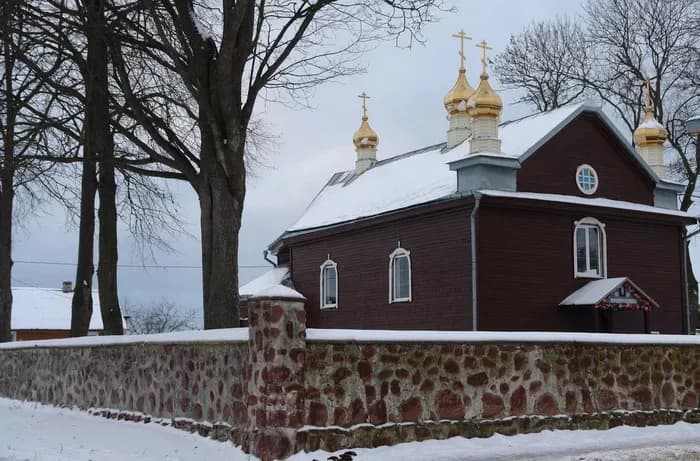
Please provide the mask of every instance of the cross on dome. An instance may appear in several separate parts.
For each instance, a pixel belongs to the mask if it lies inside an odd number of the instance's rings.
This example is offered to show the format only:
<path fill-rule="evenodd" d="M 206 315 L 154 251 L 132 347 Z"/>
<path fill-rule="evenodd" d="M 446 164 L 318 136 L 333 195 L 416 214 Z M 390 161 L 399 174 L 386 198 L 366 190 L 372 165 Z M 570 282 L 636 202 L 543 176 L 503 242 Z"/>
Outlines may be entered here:
<path fill-rule="evenodd" d="M 650 78 L 646 78 L 641 81 L 641 85 L 645 87 L 645 93 L 646 91 L 645 100 L 645 110 L 648 112 L 654 111 L 653 110 L 651 92 L 651 80 Z"/>
<path fill-rule="evenodd" d="M 460 39 L 460 50 L 458 53 L 460 57 L 460 70 L 465 68 L 464 63 L 466 59 L 464 51 L 464 41 L 473 39 L 465 33 L 463 29 L 456 34 L 453 34 L 452 37 Z"/>
<path fill-rule="evenodd" d="M 363 118 L 367 118 L 367 111 L 366 104 L 366 100 L 372 98 L 366 94 L 367 93 L 363 91 L 358 97 L 362 99 L 363 117 Z"/>
<path fill-rule="evenodd" d="M 638 147 L 643 148 L 650 146 L 657 146 L 662 147 L 668 136 L 668 133 L 664 126 L 655 118 L 651 90 L 651 78 L 646 78 L 641 81 L 640 85 L 645 88 L 645 114 L 639 125 L 633 135 L 635 143 Z M 662 161 L 657 173 L 660 177 L 664 177 L 665 171 Z"/>
<path fill-rule="evenodd" d="M 371 127 L 368 122 L 366 100 L 371 98 L 363 91 L 358 97 L 362 99 L 362 105 L 363 113 L 361 125 L 353 137 L 353 143 L 357 149 L 376 149 L 379 139 L 378 135 Z"/>
<path fill-rule="evenodd" d="M 486 75 L 487 63 L 487 58 L 486 51 L 488 50 L 492 50 L 493 48 L 488 46 L 487 41 L 483 40 L 478 44 L 476 46 L 477 48 L 481 48 L 482 50 L 482 56 L 481 60 L 482 66 L 482 73 Z"/>

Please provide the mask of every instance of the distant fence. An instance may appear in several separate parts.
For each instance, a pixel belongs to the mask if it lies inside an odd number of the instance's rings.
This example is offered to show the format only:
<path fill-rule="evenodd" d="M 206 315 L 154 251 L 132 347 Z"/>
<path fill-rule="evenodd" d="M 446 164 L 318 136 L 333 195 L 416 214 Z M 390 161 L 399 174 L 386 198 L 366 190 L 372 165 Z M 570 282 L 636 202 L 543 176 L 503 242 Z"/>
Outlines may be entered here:
<path fill-rule="evenodd" d="M 303 301 L 290 298 L 260 298 L 250 301 L 249 328 L 133 337 L 86 338 L 0 345 L 0 396 L 63 405 L 74 405 L 108 417 L 173 425 L 222 440 L 231 440 L 264 460 L 281 458 L 299 450 L 336 449 L 352 446 L 370 447 L 407 441 L 464 436 L 488 436 L 496 432 L 510 434 L 552 428 L 605 428 L 623 424 L 643 425 L 700 420 L 700 338 L 690 336 L 521 333 L 317 330 L 306 328 Z"/>

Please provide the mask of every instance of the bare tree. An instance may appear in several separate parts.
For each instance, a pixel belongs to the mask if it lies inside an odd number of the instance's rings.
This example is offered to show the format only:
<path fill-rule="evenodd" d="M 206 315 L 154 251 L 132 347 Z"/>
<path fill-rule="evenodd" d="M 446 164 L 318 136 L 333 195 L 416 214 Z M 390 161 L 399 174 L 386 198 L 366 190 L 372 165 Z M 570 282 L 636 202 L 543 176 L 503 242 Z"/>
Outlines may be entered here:
<path fill-rule="evenodd" d="M 574 74 L 571 69 L 578 68 L 585 74 L 590 66 L 591 60 L 588 49 L 582 45 L 585 41 L 585 31 L 573 20 L 567 17 L 562 17 L 551 20 L 531 23 L 523 32 L 511 37 L 508 46 L 494 58 L 494 68 L 501 84 L 506 88 L 525 93 L 516 101 L 532 105 L 540 112 L 551 110 L 570 103 L 581 97 L 586 89 L 585 80 Z"/>
<path fill-rule="evenodd" d="M 76 214 L 79 231 L 79 249 L 74 298 L 74 335 L 84 335 L 92 313 L 92 282 L 94 271 L 95 198 L 99 193 L 98 271 L 99 293 L 103 322 L 109 334 L 122 334 L 122 326 L 117 287 L 117 236 L 118 218 L 122 220 L 134 234 L 142 250 L 154 243 L 165 246 L 162 234 L 179 228 L 174 202 L 168 189 L 155 178 L 140 178 L 129 170 L 132 161 L 139 156 L 130 154 L 139 149 L 124 137 L 118 137 L 115 144 L 115 126 L 124 122 L 118 95 L 119 88 L 109 78 L 109 52 L 106 42 L 106 30 L 115 8 L 130 8 L 131 3 L 120 1 L 118 7 L 111 1 L 90 0 L 83 2 L 56 0 L 44 0 L 24 4 L 24 9 L 34 29 L 22 32 L 34 47 L 21 56 L 22 61 L 33 70 L 60 100 L 60 110 L 67 115 L 69 123 L 57 120 L 45 120 L 68 135 L 82 148 L 74 156 L 58 159 L 52 154 L 42 156 L 37 160 L 81 163 L 80 192 L 74 193 L 71 189 L 51 190 L 51 195 Z M 46 67 L 47 62 L 58 63 L 54 68 Z M 80 202 L 80 209 L 75 209 L 74 202 Z"/>
<path fill-rule="evenodd" d="M 127 327 L 131 334 L 145 334 L 162 333 L 197 329 L 196 312 L 192 309 L 184 309 L 180 308 L 172 301 L 164 300 L 148 306 L 142 306 L 132 305 L 125 303 L 124 310 L 127 321 Z"/>
<path fill-rule="evenodd" d="M 46 92 L 40 78 L 19 60 L 18 56 L 26 51 L 31 45 L 18 33 L 26 27 L 26 18 L 21 9 L 21 1 L 7 0 L 0 5 L 0 96 L 0 134 L 2 141 L 0 148 L 0 342 L 10 340 L 12 300 L 11 284 L 13 220 L 18 193 L 24 193 L 30 201 L 36 197 L 36 184 L 45 181 L 42 177 L 53 165 L 34 162 L 33 157 L 50 149 L 56 140 L 49 140 L 51 134 L 42 120 L 48 118 L 55 99 Z"/>
<path fill-rule="evenodd" d="M 200 204 L 205 329 L 238 326 L 238 238 L 246 190 L 245 154 L 250 125 L 258 98 L 277 100 L 287 97 L 303 99 L 309 90 L 326 81 L 361 71 L 357 57 L 378 39 L 393 38 L 404 44 L 418 38 L 422 26 L 433 19 L 432 13 L 443 5 L 442 0 L 363 0 L 355 2 L 324 0 L 313 2 L 287 2 L 279 0 L 222 0 L 219 5 L 191 0 L 148 0 L 145 10 L 125 12 L 120 24 L 127 39 L 115 39 L 113 53 L 120 84 L 132 116 L 148 137 L 150 145 L 151 168 L 166 170 L 190 183 L 198 195 Z M 176 77 L 190 103 L 178 107 L 195 120 L 197 143 L 193 146 L 188 139 L 193 134 L 163 122 L 163 108 L 153 107 L 157 100 L 163 106 L 164 97 L 145 97 L 144 79 L 134 78 L 148 68 L 135 65 L 125 58 L 134 47 L 143 50 L 156 72 Z"/>

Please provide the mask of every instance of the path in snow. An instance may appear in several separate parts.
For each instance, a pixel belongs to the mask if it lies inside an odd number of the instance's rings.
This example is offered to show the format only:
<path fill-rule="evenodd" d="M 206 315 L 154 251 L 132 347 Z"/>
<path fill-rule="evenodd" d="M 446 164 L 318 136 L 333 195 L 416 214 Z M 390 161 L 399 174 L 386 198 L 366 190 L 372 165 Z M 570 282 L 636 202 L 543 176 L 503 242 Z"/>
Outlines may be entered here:
<path fill-rule="evenodd" d="M 257 461 L 229 443 L 221 443 L 182 431 L 157 425 L 110 420 L 91 415 L 85 412 L 0 398 L 0 461 Z M 700 425 L 681 422 L 673 425 L 641 428 L 631 427 L 620 427 L 605 431 L 551 431 L 509 437 L 498 435 L 485 439 L 452 438 L 448 440 L 405 443 L 391 447 L 352 450 L 358 454 L 354 461 L 492 461 L 506 459 L 516 461 L 534 460 L 541 461 L 659 461 L 674 460 L 687 461 L 700 459 Z M 289 461 L 325 461 L 330 453 L 295 454 Z"/>

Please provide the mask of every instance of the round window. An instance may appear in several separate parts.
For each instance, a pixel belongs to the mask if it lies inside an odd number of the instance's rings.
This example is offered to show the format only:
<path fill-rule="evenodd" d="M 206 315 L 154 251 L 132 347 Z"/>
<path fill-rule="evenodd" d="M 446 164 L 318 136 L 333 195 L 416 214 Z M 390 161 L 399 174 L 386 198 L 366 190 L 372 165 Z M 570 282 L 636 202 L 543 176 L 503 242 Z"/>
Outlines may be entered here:
<path fill-rule="evenodd" d="M 595 170 L 590 165 L 584 164 L 579 166 L 576 172 L 576 182 L 578 187 L 581 192 L 587 195 L 591 195 L 595 193 L 598 187 L 598 176 Z"/>

